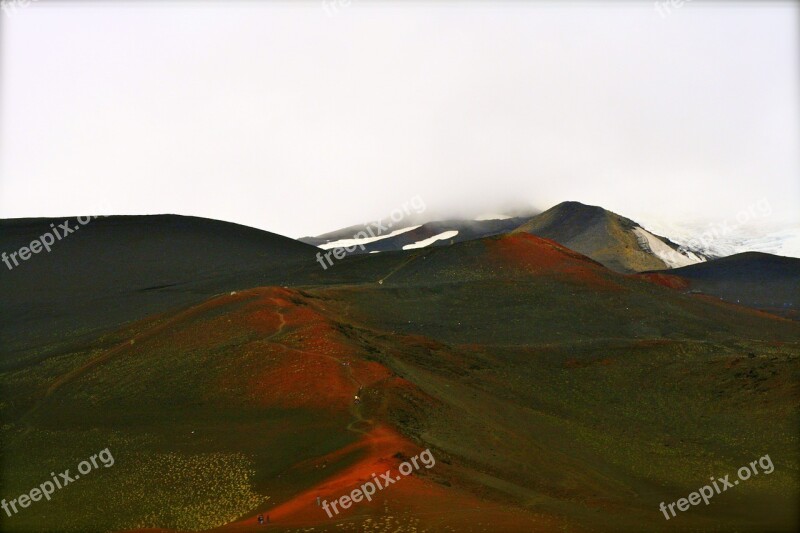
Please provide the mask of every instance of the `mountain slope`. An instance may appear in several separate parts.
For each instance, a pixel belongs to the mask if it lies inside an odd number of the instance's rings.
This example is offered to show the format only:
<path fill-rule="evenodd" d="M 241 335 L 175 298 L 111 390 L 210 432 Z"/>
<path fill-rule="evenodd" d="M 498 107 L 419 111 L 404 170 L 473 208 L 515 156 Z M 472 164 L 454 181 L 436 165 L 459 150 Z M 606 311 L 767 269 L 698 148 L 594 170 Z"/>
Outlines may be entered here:
<path fill-rule="evenodd" d="M 101 217 L 83 225 L 69 217 L 69 227 L 80 229 L 54 242 L 49 253 L 43 250 L 10 270 L 0 263 L 0 290 L 4 297 L 0 310 L 0 334 L 3 355 L 31 348 L 33 339 L 48 341 L 64 338 L 69 334 L 90 332 L 154 313 L 201 300 L 218 293 L 256 285 L 283 284 L 292 279 L 315 273 L 319 268 L 314 263 L 315 248 L 275 234 L 231 223 L 176 215 Z M 0 221 L 0 250 L 11 254 L 63 223 L 65 219 L 18 219 Z"/>
<path fill-rule="evenodd" d="M 495 342 L 519 343 L 534 338 L 541 342 L 580 341 L 601 338 L 688 338 L 698 340 L 735 333 L 761 339 L 777 339 L 780 330 L 794 331 L 794 326 L 778 319 L 770 320 L 742 309 L 732 314 L 729 305 L 660 287 L 634 276 L 621 275 L 606 268 L 595 261 L 551 241 L 528 234 L 518 233 L 415 251 L 345 259 L 338 267 L 343 278 L 351 278 L 351 283 L 330 286 L 327 290 L 357 301 L 356 309 L 369 309 L 370 323 L 379 320 L 387 329 L 398 332 L 428 334 L 454 343 Z M 352 269 L 372 281 L 359 284 Z M 373 263 L 382 266 L 383 272 L 372 271 Z M 453 321 L 461 321 L 460 327 L 453 327 Z M 774 333 L 766 334 L 765 326 Z M 399 303 L 407 299 L 408 305 Z"/>
<path fill-rule="evenodd" d="M 585 205 L 578 202 L 564 202 L 540 214 L 481 220 L 468 220 L 458 219 L 428 222 L 420 225 L 390 226 L 354 226 L 316 237 L 303 237 L 301 241 L 323 248 L 351 247 L 350 255 L 403 250 L 429 246 L 441 246 L 515 232 L 525 232 L 552 240 L 594 259 L 612 270 L 627 273 L 675 268 L 702 262 L 710 257 L 678 245 L 667 239 L 649 232 L 633 221 L 599 207 Z"/>
<path fill-rule="evenodd" d="M 402 250 L 438 236 L 443 238 L 429 244 L 435 246 L 446 245 L 496 235 L 508 233 L 526 221 L 529 217 L 510 217 L 501 219 L 479 220 L 454 219 L 429 222 L 412 226 L 393 226 L 381 231 L 376 227 L 372 227 L 375 237 L 360 238 L 366 226 L 355 226 L 317 237 L 303 237 L 300 241 L 327 249 L 338 247 L 352 247 L 360 243 L 351 254 Z"/>
<path fill-rule="evenodd" d="M 563 202 L 525 222 L 516 231 L 529 233 L 550 239 L 596 260 L 612 270 L 628 273 L 671 268 L 703 261 L 705 257 L 690 251 L 685 251 L 667 239 L 653 235 L 639 226 L 636 222 L 599 207 L 586 205 L 576 202 Z"/>
<path fill-rule="evenodd" d="M 0 384 L 13 400 L 1 406 L 4 424 L 0 431 L 7 492 L 17 494 L 41 482 L 42 464 L 64 469 L 88 454 L 109 447 L 119 463 L 79 481 L 80 485 L 1 524 L 19 530 L 112 530 L 145 528 L 251 530 L 259 513 L 270 514 L 273 531 L 351 531 L 383 529 L 405 531 L 673 531 L 677 522 L 664 520 L 657 505 L 687 496 L 712 475 L 723 476 L 769 452 L 777 468 L 679 517 L 680 529 L 730 531 L 796 530 L 794 506 L 800 491 L 794 470 L 776 465 L 796 463 L 797 378 L 800 352 L 800 324 L 672 290 L 615 272 L 552 241 L 520 232 L 443 247 L 345 258 L 314 286 L 257 288 L 217 296 L 174 313 L 152 316 L 66 350 L 46 362 L 0 373 Z M 437 461 L 331 519 L 315 502 L 317 496 L 330 502 L 426 448 Z"/>
<path fill-rule="evenodd" d="M 780 256 L 757 252 L 748 252 L 672 270 L 667 274 L 686 280 L 686 289 L 722 298 L 727 301 L 751 307 L 795 319 L 800 318 L 800 259 Z"/>

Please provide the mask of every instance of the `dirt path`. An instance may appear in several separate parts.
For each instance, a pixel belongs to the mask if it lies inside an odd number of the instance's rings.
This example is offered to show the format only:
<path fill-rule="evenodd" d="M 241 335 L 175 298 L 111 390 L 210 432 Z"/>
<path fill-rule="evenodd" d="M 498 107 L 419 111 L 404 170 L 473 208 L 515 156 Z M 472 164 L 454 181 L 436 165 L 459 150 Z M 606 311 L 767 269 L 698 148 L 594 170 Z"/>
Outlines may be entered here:
<path fill-rule="evenodd" d="M 315 500 L 319 495 L 324 501 L 348 493 L 370 478 L 372 472 L 383 472 L 387 467 L 385 460 L 408 445 L 397 433 L 387 427 L 377 427 L 359 436 L 359 440 L 346 447 L 348 453 L 360 452 L 364 455 L 354 464 L 336 473 L 316 484 L 303 490 L 272 508 L 259 512 L 271 516 L 271 523 L 285 527 L 295 527 L 343 522 L 348 520 L 339 520 L 331 522 L 322 508 L 316 506 Z M 218 529 L 225 531 L 247 529 L 256 523 L 257 513 Z M 335 450 L 332 454 L 340 454 L 342 450 Z"/>
<path fill-rule="evenodd" d="M 358 465 L 350 467 L 326 480 L 297 494 L 263 514 L 269 514 L 273 522 L 277 520 L 284 526 L 292 525 L 286 519 L 294 521 L 299 510 L 307 508 L 313 504 L 317 496 L 331 492 L 337 493 L 353 484 L 356 479 L 364 476 L 363 462 L 372 462 L 379 458 L 394 453 L 397 447 L 397 438 L 394 433 L 386 429 L 377 428 L 373 420 L 365 418 L 362 413 L 362 404 L 353 403 L 348 407 L 353 420 L 346 426 L 346 430 L 359 436 L 359 441 L 353 444 L 353 451 L 360 449 L 365 451 L 365 458 Z M 293 347 L 274 338 L 282 333 L 287 322 L 284 314 L 284 310 L 276 299 L 272 299 L 275 304 L 275 311 L 280 321 L 278 329 L 267 338 L 271 344 L 278 346 L 287 351 L 314 357 L 322 357 L 336 362 L 339 367 L 344 369 L 348 380 L 354 385 L 353 397 L 365 386 L 355 375 L 349 362 L 334 356 Z M 250 527 L 255 521 L 255 515 L 225 526 L 224 530 L 238 529 Z M 320 509 L 321 519 L 325 514 Z"/>
<path fill-rule="evenodd" d="M 416 259 L 423 255 L 423 252 L 418 252 L 418 253 L 411 255 L 408 259 L 404 261 L 399 265 L 390 271 L 387 275 L 377 281 L 379 284 L 383 284 L 387 279 L 403 268 Z"/>
<path fill-rule="evenodd" d="M 352 367 L 340 358 L 325 354 L 313 352 L 292 347 L 282 342 L 273 339 L 283 332 L 286 322 L 282 309 L 275 298 L 272 299 L 276 306 L 275 312 L 280 320 L 280 324 L 277 330 L 266 339 L 272 344 L 277 345 L 287 351 L 291 351 L 315 357 L 321 357 L 336 361 L 339 366 L 345 369 L 348 379 L 354 384 L 355 388 L 354 396 L 363 388 L 364 384 L 354 375 Z M 346 428 L 347 430 L 357 434 L 366 435 L 367 431 L 355 427 L 360 424 L 373 425 L 373 420 L 364 418 L 361 412 L 361 404 L 357 404 L 353 403 L 350 408 L 350 412 L 354 419 Z"/>

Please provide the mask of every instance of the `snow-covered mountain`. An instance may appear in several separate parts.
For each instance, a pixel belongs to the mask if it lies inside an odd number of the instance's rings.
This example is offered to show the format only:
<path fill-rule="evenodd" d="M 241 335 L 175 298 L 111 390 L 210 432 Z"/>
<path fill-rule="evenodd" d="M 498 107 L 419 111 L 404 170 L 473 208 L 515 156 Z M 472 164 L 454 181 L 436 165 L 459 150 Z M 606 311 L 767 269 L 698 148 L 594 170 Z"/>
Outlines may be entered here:
<path fill-rule="evenodd" d="M 665 263 L 668 268 L 678 268 L 706 261 L 708 256 L 684 247 L 676 246 L 665 239 L 657 236 L 638 226 L 632 229 L 637 238 L 640 248 L 644 251 L 649 251 Z"/>
<path fill-rule="evenodd" d="M 526 232 L 550 239 L 587 256 L 616 271 L 627 273 L 676 268 L 707 261 L 711 256 L 693 248 L 680 246 L 671 240 L 646 229 L 640 224 L 603 208 L 571 201 L 561 203 L 532 218 L 516 230 Z"/>
<path fill-rule="evenodd" d="M 503 215 L 479 216 L 477 220 L 457 219 L 445 220 L 402 226 L 402 222 L 391 227 L 385 222 L 376 222 L 359 226 L 354 226 L 315 237 L 303 237 L 300 241 L 325 249 L 338 248 L 347 248 L 349 254 L 356 254 L 415 249 L 431 246 L 441 246 L 511 232 L 530 218 L 530 216 L 507 217 Z"/>
<path fill-rule="evenodd" d="M 542 213 L 512 214 L 495 213 L 478 216 L 472 219 L 449 219 L 422 223 L 417 219 L 392 225 L 379 222 L 345 228 L 316 237 L 304 237 L 301 241 L 324 249 L 347 248 L 349 254 L 358 254 L 417 249 L 429 246 L 444 246 L 459 242 L 515 232 L 526 232 L 555 241 L 589 257 L 616 271 L 627 273 L 680 268 L 751 249 L 787 256 L 787 246 L 796 246 L 800 252 L 800 232 L 788 230 L 752 235 L 709 242 L 698 229 L 676 231 L 675 235 L 661 231 L 662 226 L 644 225 L 597 206 L 586 205 L 578 202 L 563 202 Z M 667 233 L 671 238 L 660 236 Z"/>

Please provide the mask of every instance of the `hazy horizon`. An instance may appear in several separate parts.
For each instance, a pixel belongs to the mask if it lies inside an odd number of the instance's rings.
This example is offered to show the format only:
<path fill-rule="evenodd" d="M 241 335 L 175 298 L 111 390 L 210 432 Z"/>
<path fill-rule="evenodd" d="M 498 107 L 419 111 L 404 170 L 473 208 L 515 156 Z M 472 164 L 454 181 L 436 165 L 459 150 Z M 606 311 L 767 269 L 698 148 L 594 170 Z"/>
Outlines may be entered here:
<path fill-rule="evenodd" d="M 0 15 L 0 92 L 0 218 L 55 217 L 85 214 L 183 214 L 230 221 L 297 238 L 381 218 L 415 195 L 426 201 L 428 217 L 476 214 L 526 206 L 544 210 L 568 199 L 602 206 L 656 230 L 717 224 L 766 199 L 772 212 L 753 233 L 800 225 L 800 110 L 798 106 L 797 4 L 789 3 L 686 3 L 662 17 L 651 3 L 385 3 L 320 1 L 293 3 L 53 3 L 42 0 Z"/>

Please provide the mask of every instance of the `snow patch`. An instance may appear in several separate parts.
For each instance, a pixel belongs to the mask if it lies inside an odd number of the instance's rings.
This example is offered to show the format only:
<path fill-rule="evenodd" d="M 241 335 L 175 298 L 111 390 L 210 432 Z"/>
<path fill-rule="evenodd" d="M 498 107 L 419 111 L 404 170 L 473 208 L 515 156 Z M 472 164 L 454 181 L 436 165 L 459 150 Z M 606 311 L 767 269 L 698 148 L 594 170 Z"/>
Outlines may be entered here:
<path fill-rule="evenodd" d="M 454 237 L 459 233 L 458 230 L 449 230 L 412 244 L 410 244 L 403 246 L 403 250 L 416 249 L 425 247 L 439 240 L 445 240 L 450 239 Z"/>
<path fill-rule="evenodd" d="M 660 239 L 639 226 L 632 230 L 636 235 L 641 247 L 646 250 L 649 249 L 654 255 L 660 259 L 670 268 L 677 268 L 703 262 L 703 260 L 690 251 L 684 254 L 672 248 Z"/>
<path fill-rule="evenodd" d="M 384 235 L 379 235 L 372 237 L 364 237 L 343 239 L 331 242 L 321 244 L 317 247 L 324 249 L 339 248 L 344 248 L 371 243 L 391 237 L 419 228 L 422 225 L 416 225 L 399 229 Z"/>

